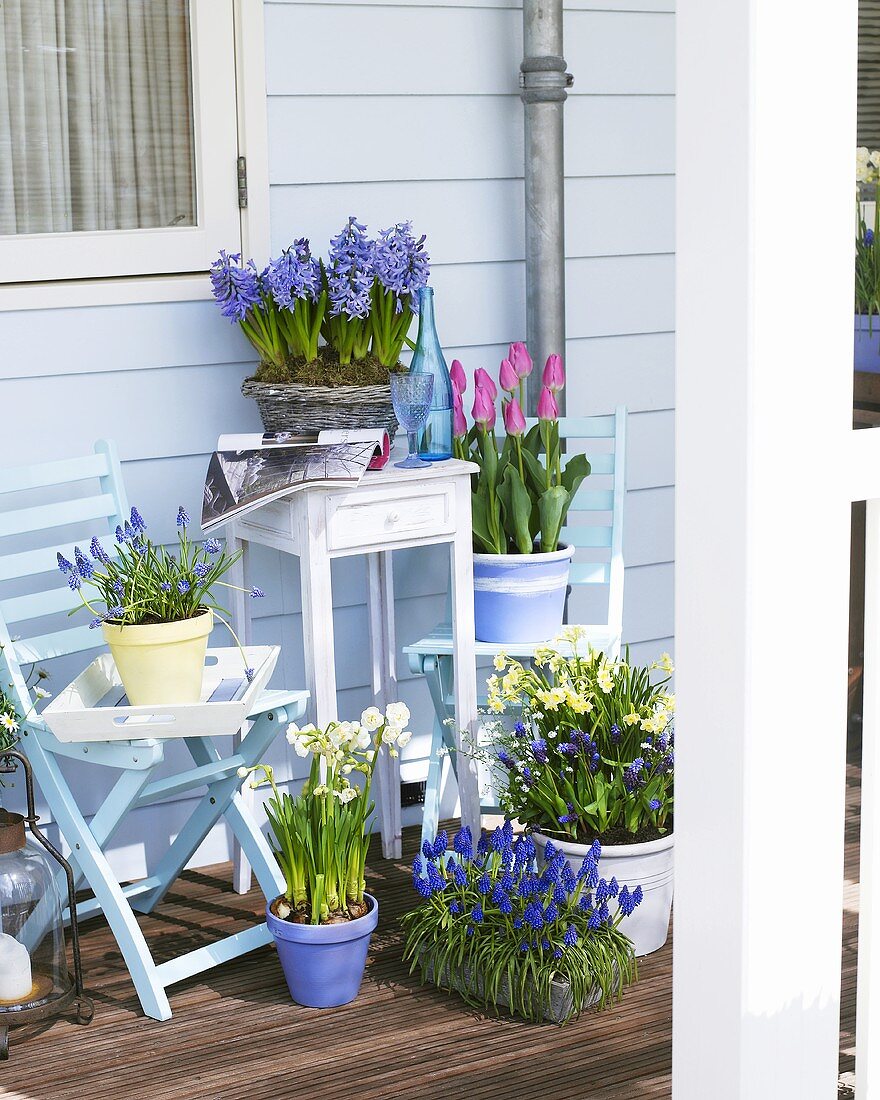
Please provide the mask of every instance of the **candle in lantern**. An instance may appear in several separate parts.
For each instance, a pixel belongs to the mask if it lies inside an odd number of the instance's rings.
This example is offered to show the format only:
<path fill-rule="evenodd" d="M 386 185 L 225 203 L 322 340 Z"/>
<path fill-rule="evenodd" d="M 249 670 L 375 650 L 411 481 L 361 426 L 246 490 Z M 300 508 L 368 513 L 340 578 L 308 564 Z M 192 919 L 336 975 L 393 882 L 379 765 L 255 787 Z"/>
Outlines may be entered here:
<path fill-rule="evenodd" d="M 26 947 L 11 936 L 0 932 L 0 1001 L 23 1001 L 29 997 L 32 987 L 32 979 L 30 958 Z"/>

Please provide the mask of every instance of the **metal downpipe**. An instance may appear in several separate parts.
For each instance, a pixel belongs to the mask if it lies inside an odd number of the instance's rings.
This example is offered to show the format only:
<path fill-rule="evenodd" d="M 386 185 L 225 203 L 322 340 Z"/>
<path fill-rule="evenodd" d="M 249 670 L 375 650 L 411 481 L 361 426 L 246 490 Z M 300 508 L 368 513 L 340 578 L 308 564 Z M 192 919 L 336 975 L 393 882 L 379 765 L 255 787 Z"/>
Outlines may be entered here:
<path fill-rule="evenodd" d="M 524 107 L 525 160 L 524 165 L 527 341 L 536 366 L 529 380 L 527 398 L 530 413 L 534 416 L 540 391 L 541 370 L 548 355 L 555 352 L 565 357 L 565 279 L 563 106 L 573 79 L 563 57 L 563 19 L 562 0 L 523 0 L 524 56 L 520 68 L 521 97 Z"/>

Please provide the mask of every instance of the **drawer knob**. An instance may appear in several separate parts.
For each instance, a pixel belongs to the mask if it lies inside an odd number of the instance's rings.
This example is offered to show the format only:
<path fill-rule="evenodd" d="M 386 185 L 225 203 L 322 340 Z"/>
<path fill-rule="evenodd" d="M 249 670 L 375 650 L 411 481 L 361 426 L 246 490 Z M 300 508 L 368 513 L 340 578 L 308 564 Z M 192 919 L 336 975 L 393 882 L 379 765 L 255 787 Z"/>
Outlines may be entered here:
<path fill-rule="evenodd" d="M 393 510 L 387 514 L 386 524 L 390 526 L 397 524 L 400 518 L 400 514 L 397 510 Z"/>

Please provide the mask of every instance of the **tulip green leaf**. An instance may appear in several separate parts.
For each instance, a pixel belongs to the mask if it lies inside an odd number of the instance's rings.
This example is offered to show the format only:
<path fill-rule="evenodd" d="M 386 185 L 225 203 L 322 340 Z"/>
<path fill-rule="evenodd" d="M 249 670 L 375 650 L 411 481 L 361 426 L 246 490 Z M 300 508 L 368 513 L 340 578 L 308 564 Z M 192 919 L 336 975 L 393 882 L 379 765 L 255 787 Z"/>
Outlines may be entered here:
<path fill-rule="evenodd" d="M 561 485 L 556 485 L 545 491 L 539 501 L 541 535 L 541 552 L 554 552 L 558 547 L 560 533 L 571 498 L 567 490 Z"/>
<path fill-rule="evenodd" d="M 591 473 L 591 465 L 584 453 L 570 455 L 562 472 L 562 483 L 573 500 L 582 482 Z"/>
<path fill-rule="evenodd" d="M 514 464 L 508 462 L 499 491 L 502 508 L 505 532 L 521 554 L 532 553 L 532 539 L 530 529 L 531 498 Z"/>

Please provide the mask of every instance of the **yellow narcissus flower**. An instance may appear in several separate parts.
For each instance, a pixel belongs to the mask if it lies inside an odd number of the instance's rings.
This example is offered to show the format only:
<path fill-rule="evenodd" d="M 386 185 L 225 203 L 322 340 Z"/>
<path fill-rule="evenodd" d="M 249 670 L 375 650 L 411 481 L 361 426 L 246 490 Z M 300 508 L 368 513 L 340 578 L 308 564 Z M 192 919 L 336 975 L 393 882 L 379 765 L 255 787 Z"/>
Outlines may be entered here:
<path fill-rule="evenodd" d="M 493 661 L 494 667 L 497 671 L 504 671 L 507 664 L 507 655 L 501 651 L 500 653 L 496 654 Z"/>
<path fill-rule="evenodd" d="M 639 723 L 642 717 L 636 712 L 632 712 L 622 717 L 622 722 L 627 726 L 633 726 Z"/>
<path fill-rule="evenodd" d="M 541 645 L 535 648 L 533 659 L 535 665 L 541 667 L 548 664 L 557 655 L 555 650 L 551 647 L 545 645 Z"/>
<path fill-rule="evenodd" d="M 519 692 L 520 682 L 523 670 L 518 666 L 511 666 L 509 670 L 503 678 L 501 682 L 501 689 L 504 695 L 508 697 L 515 697 Z"/>
<path fill-rule="evenodd" d="M 601 669 L 597 675 L 597 683 L 601 690 L 606 694 L 610 693 L 613 690 L 614 682 L 612 674 L 606 669 Z"/>
<path fill-rule="evenodd" d="M 586 636 L 586 630 L 583 626 L 577 625 L 567 625 L 561 631 L 559 637 L 564 641 L 575 647 L 580 640 Z"/>
<path fill-rule="evenodd" d="M 668 653 L 664 652 L 654 666 L 667 673 L 670 674 L 674 671 L 674 666 L 671 658 Z"/>
<path fill-rule="evenodd" d="M 578 714 L 584 714 L 590 712 L 593 708 L 592 702 L 584 695 L 569 689 L 566 693 L 566 702 L 572 711 Z"/>
<path fill-rule="evenodd" d="M 562 687 L 555 687 L 547 691 L 537 691 L 536 696 L 546 710 L 554 711 L 558 709 L 559 705 L 566 702 L 567 693 Z"/>

